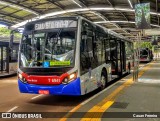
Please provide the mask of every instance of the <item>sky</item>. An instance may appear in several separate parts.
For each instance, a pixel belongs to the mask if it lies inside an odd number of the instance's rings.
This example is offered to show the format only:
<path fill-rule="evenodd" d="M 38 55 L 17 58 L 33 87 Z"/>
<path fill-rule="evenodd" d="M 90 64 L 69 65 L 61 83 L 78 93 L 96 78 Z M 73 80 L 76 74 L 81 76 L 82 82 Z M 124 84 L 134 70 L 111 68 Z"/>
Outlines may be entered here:
<path fill-rule="evenodd" d="M 0 24 L 0 27 L 8 27 L 6 25 Z"/>

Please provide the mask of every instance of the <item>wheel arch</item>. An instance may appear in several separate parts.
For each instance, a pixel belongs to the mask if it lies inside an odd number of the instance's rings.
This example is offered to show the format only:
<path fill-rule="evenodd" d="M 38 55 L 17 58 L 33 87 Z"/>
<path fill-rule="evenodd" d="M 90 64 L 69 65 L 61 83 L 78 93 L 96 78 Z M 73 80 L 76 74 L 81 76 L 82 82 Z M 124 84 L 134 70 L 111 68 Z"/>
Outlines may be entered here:
<path fill-rule="evenodd" d="M 101 73 L 102 76 L 103 72 L 106 77 L 108 82 L 108 76 L 107 69 L 104 67 L 103 67 Z"/>

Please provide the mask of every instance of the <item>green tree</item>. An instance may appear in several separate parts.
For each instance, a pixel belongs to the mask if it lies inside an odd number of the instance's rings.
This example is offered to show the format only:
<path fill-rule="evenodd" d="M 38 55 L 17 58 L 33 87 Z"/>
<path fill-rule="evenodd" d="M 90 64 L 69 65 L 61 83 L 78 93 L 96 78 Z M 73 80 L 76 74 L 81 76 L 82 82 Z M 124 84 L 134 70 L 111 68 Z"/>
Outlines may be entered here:
<path fill-rule="evenodd" d="M 153 47 L 154 46 L 150 43 L 152 42 L 142 42 L 141 41 L 139 46 L 139 43 L 137 41 L 136 43 L 135 41 L 134 46 L 135 49 L 139 47 L 140 46 L 140 48 L 147 48 L 152 49 Z"/>
<path fill-rule="evenodd" d="M 0 27 L 0 37 L 3 37 L 10 38 L 10 33 L 12 31 L 4 27 Z M 19 33 L 15 33 L 14 36 L 15 38 L 20 39 L 22 35 Z"/>

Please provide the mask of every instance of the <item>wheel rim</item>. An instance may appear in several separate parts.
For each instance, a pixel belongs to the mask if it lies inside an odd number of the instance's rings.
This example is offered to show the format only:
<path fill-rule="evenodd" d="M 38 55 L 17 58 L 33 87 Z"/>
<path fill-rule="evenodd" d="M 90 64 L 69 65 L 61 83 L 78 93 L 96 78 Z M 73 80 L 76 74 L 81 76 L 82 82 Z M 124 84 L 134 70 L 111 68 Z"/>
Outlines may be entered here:
<path fill-rule="evenodd" d="M 102 74 L 101 81 L 101 87 L 102 89 L 106 87 L 105 86 L 106 80 L 104 76 Z"/>

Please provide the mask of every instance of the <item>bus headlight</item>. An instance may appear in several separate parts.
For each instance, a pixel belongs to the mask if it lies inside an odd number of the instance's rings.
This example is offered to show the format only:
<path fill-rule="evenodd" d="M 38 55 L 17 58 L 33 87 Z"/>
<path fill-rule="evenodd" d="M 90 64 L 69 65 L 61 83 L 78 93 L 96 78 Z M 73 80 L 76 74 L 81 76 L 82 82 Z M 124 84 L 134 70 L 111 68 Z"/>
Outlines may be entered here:
<path fill-rule="evenodd" d="M 76 73 L 73 73 L 69 75 L 69 80 L 75 79 L 76 77 Z"/>
<path fill-rule="evenodd" d="M 64 84 L 67 84 L 68 82 L 68 78 L 65 78 L 63 81 Z"/>
<path fill-rule="evenodd" d="M 18 76 L 20 80 L 23 78 L 22 74 L 19 73 Z"/>
<path fill-rule="evenodd" d="M 26 83 L 27 83 L 27 80 L 22 76 L 23 75 L 19 73 L 18 76 L 18 78 L 21 82 Z"/>
<path fill-rule="evenodd" d="M 67 77 L 65 78 L 64 79 L 62 83 L 65 84 L 67 84 L 77 78 L 77 72 L 75 72 L 71 74 Z"/>

